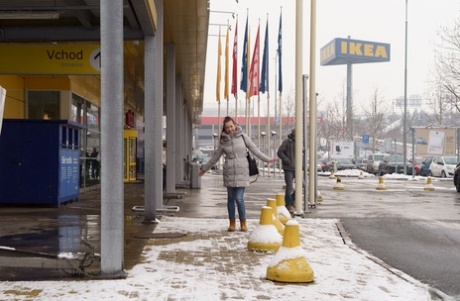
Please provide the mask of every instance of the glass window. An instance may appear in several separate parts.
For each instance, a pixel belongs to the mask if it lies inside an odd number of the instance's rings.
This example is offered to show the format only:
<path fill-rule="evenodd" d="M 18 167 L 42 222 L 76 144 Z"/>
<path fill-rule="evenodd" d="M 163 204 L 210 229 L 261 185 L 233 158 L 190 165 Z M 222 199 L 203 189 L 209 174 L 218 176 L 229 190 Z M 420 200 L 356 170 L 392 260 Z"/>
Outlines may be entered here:
<path fill-rule="evenodd" d="M 29 119 L 60 119 L 60 91 L 27 91 L 27 113 Z"/>

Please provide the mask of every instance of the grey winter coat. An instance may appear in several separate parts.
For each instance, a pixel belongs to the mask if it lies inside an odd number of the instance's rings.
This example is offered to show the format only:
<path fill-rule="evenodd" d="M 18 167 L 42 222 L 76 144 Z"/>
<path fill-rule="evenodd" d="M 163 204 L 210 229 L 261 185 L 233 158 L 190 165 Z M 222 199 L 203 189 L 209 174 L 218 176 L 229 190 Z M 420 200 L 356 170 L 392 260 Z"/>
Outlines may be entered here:
<path fill-rule="evenodd" d="M 209 161 L 201 167 L 206 171 L 210 169 L 219 159 L 223 154 L 225 159 L 223 166 L 223 178 L 225 187 L 244 187 L 249 186 L 250 182 L 249 171 L 249 167 L 246 155 L 247 155 L 245 141 L 250 152 L 263 161 L 268 162 L 271 158 L 261 152 L 247 135 L 242 132 L 242 128 L 237 125 L 234 133 L 230 135 L 222 131 L 218 147 Z M 243 139 L 244 135 L 245 142 Z"/>
<path fill-rule="evenodd" d="M 278 150 L 277 154 L 280 159 L 281 159 L 282 163 L 282 169 L 285 170 L 295 170 L 295 139 L 294 135 L 290 134 L 289 134 L 287 139 L 284 140 Z"/>

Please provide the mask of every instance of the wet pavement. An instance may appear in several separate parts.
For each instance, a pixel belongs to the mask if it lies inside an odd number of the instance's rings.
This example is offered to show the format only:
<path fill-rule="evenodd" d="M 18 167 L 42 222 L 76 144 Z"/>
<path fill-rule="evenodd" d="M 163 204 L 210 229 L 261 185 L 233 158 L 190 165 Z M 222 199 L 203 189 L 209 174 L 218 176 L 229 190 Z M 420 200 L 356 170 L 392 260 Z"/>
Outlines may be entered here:
<path fill-rule="evenodd" d="M 145 253 L 153 245 L 173 244 L 190 241 L 196 235 L 205 239 L 209 236 L 217 235 L 214 239 L 219 241 L 219 246 L 226 250 L 232 249 L 228 245 L 244 247 L 248 237 L 236 234 L 233 238 L 225 238 L 227 223 L 226 190 L 222 185 L 222 176 L 207 174 L 201 178 L 201 189 L 177 188 L 177 191 L 183 194 L 182 198 L 164 198 L 164 204 L 168 206 L 179 206 L 180 210 L 171 217 L 159 214 L 158 219 L 168 221 L 165 225 L 160 222 L 159 231 L 151 224 L 143 224 L 143 215 L 131 209 L 135 206 L 144 206 L 144 186 L 142 181 L 125 184 L 125 250 L 124 266 L 127 272 L 146 262 Z M 100 253 L 100 187 L 80 193 L 80 200 L 57 208 L 4 207 L 0 208 L 0 245 L 33 252 L 43 252 L 49 254 L 56 254 L 66 252 L 82 252 L 92 249 L 96 253 Z M 257 182 L 246 189 L 245 198 L 246 207 L 250 228 L 248 233 L 257 226 L 261 208 L 265 205 L 267 198 L 274 198 L 277 193 L 283 192 L 284 181 L 280 175 L 261 176 Z M 52 270 L 0 267 L 0 281 L 41 280 L 67 280 L 76 278 L 65 269 Z M 335 182 L 323 177 L 318 179 L 318 184 L 326 203 L 325 208 L 339 206 L 342 201 L 336 197 L 341 193 L 332 189 Z M 179 232 L 174 218 L 184 218 L 184 221 L 193 221 L 198 224 L 209 225 L 210 228 L 189 236 L 183 234 L 187 229 L 186 224 Z M 346 234 L 340 232 L 333 221 L 317 219 L 318 228 L 326 224 L 334 240 L 347 241 Z M 86 279 L 97 278 L 100 272 L 100 267 L 97 260 L 89 263 L 85 269 L 86 275 L 81 275 L 77 279 Z M 316 209 L 310 209 L 304 214 L 308 217 L 321 217 L 320 213 L 324 205 L 320 203 Z M 353 277 L 341 281 L 357 286 L 352 289 L 358 291 L 361 284 L 355 284 Z M 419 289 L 424 286 L 416 281 L 408 283 Z M 375 190 L 376 179 L 367 179 L 373 186 L 369 188 Z M 348 190 L 353 190 L 353 183 L 345 181 Z M 247 265 L 247 251 L 245 257 L 241 264 Z M 260 284 L 258 279 L 253 279 L 255 287 Z M 313 238 L 315 234 L 314 228 L 308 235 Z M 410 183 L 419 187 L 423 187 L 423 183 Z M 339 255 L 342 247 L 334 246 Z M 316 264 L 327 264 L 327 258 L 326 261 L 320 260 Z M 342 244 L 348 253 L 350 249 L 346 244 Z M 185 258 L 175 258 L 176 264 Z M 326 240 L 323 246 L 324 250 L 328 248 Z M 230 268 L 233 264 L 221 263 Z M 188 300 L 171 298 L 163 300 Z M 430 300 L 441 300 L 435 297 Z M 168 222 L 173 224 L 168 228 Z M 392 295 L 396 294 L 387 289 Z M 385 270 L 392 267 L 384 267 Z"/>

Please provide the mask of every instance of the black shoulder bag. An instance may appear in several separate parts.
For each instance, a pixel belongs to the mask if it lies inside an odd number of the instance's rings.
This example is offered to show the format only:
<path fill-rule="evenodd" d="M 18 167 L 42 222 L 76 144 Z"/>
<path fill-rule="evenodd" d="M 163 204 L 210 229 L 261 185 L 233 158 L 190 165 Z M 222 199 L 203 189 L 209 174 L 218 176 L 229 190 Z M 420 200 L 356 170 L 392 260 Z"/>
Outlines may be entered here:
<path fill-rule="evenodd" d="M 254 176 L 259 174 L 259 170 L 255 159 L 250 153 L 247 147 L 246 141 L 245 140 L 244 135 L 242 135 L 247 151 L 247 158 L 249 166 L 249 174 L 250 176 Z"/>

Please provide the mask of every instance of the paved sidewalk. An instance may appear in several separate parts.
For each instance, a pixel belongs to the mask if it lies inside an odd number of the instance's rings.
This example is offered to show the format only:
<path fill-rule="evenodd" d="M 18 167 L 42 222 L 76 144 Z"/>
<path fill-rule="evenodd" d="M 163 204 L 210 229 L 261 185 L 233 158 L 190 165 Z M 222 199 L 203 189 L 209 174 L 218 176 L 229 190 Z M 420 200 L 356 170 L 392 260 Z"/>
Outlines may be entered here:
<path fill-rule="evenodd" d="M 162 216 L 161 221 L 154 230 L 142 224 L 142 218 L 129 211 L 132 205 L 143 205 L 143 184 L 125 184 L 126 217 L 125 226 L 125 263 L 129 262 L 126 279 L 110 280 L 86 280 L 67 278 L 55 281 L 0 281 L 0 301 L 53 300 L 140 300 L 171 301 L 194 300 L 319 300 L 360 300 L 365 301 L 386 300 L 449 300 L 439 293 L 409 276 L 382 263 L 376 258 L 356 248 L 341 230 L 340 223 L 337 219 L 296 218 L 300 226 L 301 245 L 314 272 L 314 283 L 294 284 L 276 283 L 265 279 L 266 270 L 275 254 L 252 252 L 247 249 L 249 234 L 258 226 L 260 209 L 266 202 L 266 197 L 274 197 L 275 193 L 280 191 L 283 183 L 282 179 L 269 179 L 262 177 L 247 190 L 248 220 L 249 232 L 227 232 L 226 193 L 220 176 L 207 175 L 202 178 L 202 189 L 184 189 L 185 196 L 180 200 L 165 200 L 170 204 L 181 204 L 181 211 L 175 216 Z M 97 205 L 98 193 L 85 193 L 80 201 L 62 211 L 68 214 L 69 210 L 85 219 L 93 217 L 90 223 L 80 225 L 82 233 L 91 232 L 97 239 Z M 50 227 L 46 220 L 37 215 L 36 219 Z M 7 213 L 12 221 L 13 211 Z"/>

